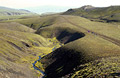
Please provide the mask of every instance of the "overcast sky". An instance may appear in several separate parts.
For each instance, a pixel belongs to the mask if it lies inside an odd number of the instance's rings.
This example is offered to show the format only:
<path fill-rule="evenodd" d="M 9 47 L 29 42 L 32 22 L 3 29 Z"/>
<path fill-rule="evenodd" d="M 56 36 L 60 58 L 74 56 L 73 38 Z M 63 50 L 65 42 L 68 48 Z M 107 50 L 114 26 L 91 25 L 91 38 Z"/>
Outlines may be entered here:
<path fill-rule="evenodd" d="M 14 8 L 24 8 L 29 7 L 44 6 L 48 5 L 57 6 L 63 6 L 66 7 L 64 6 L 70 7 L 71 6 L 76 7 L 80 7 L 84 5 L 92 5 L 98 7 L 102 7 L 114 5 L 120 5 L 120 0 L 0 0 L 0 6 L 4 6 Z"/>

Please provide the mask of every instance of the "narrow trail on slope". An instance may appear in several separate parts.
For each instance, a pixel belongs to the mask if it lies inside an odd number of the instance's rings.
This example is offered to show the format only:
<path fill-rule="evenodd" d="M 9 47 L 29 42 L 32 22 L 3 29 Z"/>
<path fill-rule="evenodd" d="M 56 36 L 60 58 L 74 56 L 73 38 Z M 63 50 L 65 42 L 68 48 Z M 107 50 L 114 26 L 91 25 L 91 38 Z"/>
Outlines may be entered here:
<path fill-rule="evenodd" d="M 81 25 L 78 25 L 70 21 L 64 17 L 62 15 L 63 20 L 64 19 L 69 23 L 73 25 L 79 27 L 77 28 L 83 29 L 87 31 L 89 31 L 95 34 L 97 35 L 95 36 L 98 36 L 108 41 L 113 43 L 118 46 L 120 46 L 120 40 L 115 39 L 104 35 L 102 34 L 100 34 L 96 32 L 90 30 L 80 26 Z"/>

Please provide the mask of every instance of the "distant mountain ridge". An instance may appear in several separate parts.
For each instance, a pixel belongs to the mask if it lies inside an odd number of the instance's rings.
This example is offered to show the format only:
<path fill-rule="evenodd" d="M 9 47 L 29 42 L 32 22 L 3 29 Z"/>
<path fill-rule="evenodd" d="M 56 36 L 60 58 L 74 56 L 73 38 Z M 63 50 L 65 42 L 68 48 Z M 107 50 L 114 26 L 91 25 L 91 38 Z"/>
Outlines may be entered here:
<path fill-rule="evenodd" d="M 69 9 L 70 8 L 72 7 L 62 6 L 53 6 L 49 5 L 47 6 L 41 6 L 33 7 L 23 8 L 28 10 L 39 14 L 49 13 L 53 12 L 51 13 L 56 13 L 63 12 Z"/>
<path fill-rule="evenodd" d="M 120 6 L 116 6 L 102 7 L 94 7 L 90 5 L 85 5 L 87 6 L 80 7 L 82 8 L 70 9 L 63 13 L 63 15 L 75 15 L 87 18 L 92 19 L 96 19 L 103 20 L 107 22 L 119 22 L 120 20 Z"/>
<path fill-rule="evenodd" d="M 27 11 L 29 10 L 19 9 L 15 9 L 4 7 L 0 6 L 0 15 L 16 15 L 29 14 L 33 12 Z"/>

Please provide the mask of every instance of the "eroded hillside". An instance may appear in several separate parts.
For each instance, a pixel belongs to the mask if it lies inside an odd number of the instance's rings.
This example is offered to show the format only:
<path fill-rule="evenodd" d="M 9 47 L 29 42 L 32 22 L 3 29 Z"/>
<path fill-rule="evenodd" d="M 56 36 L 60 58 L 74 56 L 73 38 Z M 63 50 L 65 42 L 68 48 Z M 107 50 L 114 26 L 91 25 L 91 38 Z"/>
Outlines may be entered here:
<path fill-rule="evenodd" d="M 47 15 L 49 16 L 44 16 L 24 18 L 6 21 L 2 21 L 5 22 L 0 24 L 1 30 L 1 39 L 3 40 L 1 44 L 1 60 L 2 74 L 0 74 L 3 77 L 9 76 L 14 77 L 27 77 L 32 78 L 38 71 L 33 70 L 29 70 L 34 68 L 30 67 L 35 60 L 39 57 L 37 56 L 42 56 L 42 59 L 38 62 L 37 62 L 36 66 L 45 72 L 45 77 L 50 78 L 57 78 L 62 77 L 69 78 L 73 77 L 73 78 L 94 77 L 110 77 L 119 76 L 119 66 L 120 44 L 120 30 L 118 26 L 112 24 L 97 22 L 91 21 L 87 19 L 78 16 L 62 15 Z M 28 75 L 27 70 L 31 73 L 36 73 L 33 75 L 34 74 L 29 74 Z M 26 71 L 21 71 L 22 66 Z M 9 69 L 11 70 L 12 68 L 16 70 L 11 72 Z M 11 76 L 11 73 L 16 74 Z M 15 75 L 19 73 L 19 75 Z M 11 27 L 8 26 L 10 25 Z M 15 64 L 16 66 L 13 65 Z"/>
<path fill-rule="evenodd" d="M 116 70 L 116 68 L 120 68 L 115 66 L 114 67 L 114 63 L 118 66 L 119 66 L 119 62 L 111 62 L 116 59 L 118 60 L 119 59 L 120 49 L 120 32 L 118 26 L 113 25 L 111 24 L 96 22 L 92 22 L 86 19 L 80 17 L 74 16 L 59 16 L 59 17 L 56 21 L 56 23 L 47 27 L 41 29 L 36 32 L 39 34 L 40 34 L 45 37 L 55 37 L 61 42 L 65 43 L 65 45 L 44 57 L 43 58 L 41 61 L 43 64 L 45 69 L 46 75 L 47 73 L 46 77 L 50 78 L 57 77 L 63 77 L 61 76 L 70 77 L 102 77 L 106 76 L 108 77 L 112 76 L 112 77 L 114 76 L 110 74 L 120 73 L 118 71 L 119 69 Z M 91 63 L 95 63 L 95 67 L 97 68 L 96 64 L 98 67 L 98 69 L 94 69 L 94 67 L 90 70 L 94 70 L 92 71 L 87 71 L 87 72 L 87 76 L 86 73 L 82 73 L 82 74 L 76 72 L 78 72 L 82 71 L 86 72 L 85 70 L 89 70 L 90 67 L 89 67 Z M 76 32 L 80 34 L 76 35 L 77 37 L 79 36 L 81 37 L 74 39 L 76 40 L 72 40 L 66 44 L 67 40 L 71 39 L 70 34 L 71 33 L 76 33 Z M 103 67 L 99 67 L 100 66 L 94 61 L 98 61 L 96 60 L 100 60 L 100 62 L 99 64 L 106 64 L 104 65 L 100 65 Z M 87 66 L 82 68 L 78 65 L 85 65 L 88 64 L 88 68 Z M 105 63 L 104 60 L 108 60 L 110 62 Z M 96 73 L 97 70 L 100 69 L 99 73 Z M 107 70 L 107 66 L 110 69 L 111 70 Z M 111 67 L 110 68 L 109 66 L 109 64 L 113 66 Z M 103 68 L 107 71 L 102 71 L 103 69 Z M 102 74 L 106 72 L 108 74 Z M 105 59 L 108 58 L 109 56 L 109 59 Z M 66 39 L 66 43 L 65 41 Z M 116 76 L 118 76 L 117 74 Z M 74 35 L 75 37 L 75 34 Z M 107 65 L 108 63 L 108 66 Z M 114 71 L 115 70 L 117 71 Z M 67 74 L 69 75 L 66 75 Z"/>
<path fill-rule="evenodd" d="M 36 31 L 23 25 L 18 23 L 12 22 L 10 23 L 0 23 L 0 78 L 32 78 L 37 78 L 39 76 L 40 72 L 33 69 L 32 63 L 39 58 L 37 57 L 39 56 L 43 56 L 47 54 L 52 51 L 52 48 L 54 44 L 51 42 L 49 42 L 49 39 L 47 39 L 39 35 L 33 33 Z"/>

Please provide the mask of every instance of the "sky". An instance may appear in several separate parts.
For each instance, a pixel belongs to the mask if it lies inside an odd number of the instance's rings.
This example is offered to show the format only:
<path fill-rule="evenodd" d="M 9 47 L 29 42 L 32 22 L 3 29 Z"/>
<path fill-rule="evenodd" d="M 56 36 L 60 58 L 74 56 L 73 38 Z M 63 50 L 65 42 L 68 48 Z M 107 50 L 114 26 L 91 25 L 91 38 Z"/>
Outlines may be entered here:
<path fill-rule="evenodd" d="M 84 5 L 91 5 L 99 7 L 101 6 L 102 7 L 113 5 L 120 5 L 120 0 L 0 0 L 0 6 L 3 6 L 15 8 L 20 8 L 31 7 L 44 6 L 48 5 L 59 6 L 67 6 L 68 7 L 69 6 L 80 7 Z"/>
<path fill-rule="evenodd" d="M 29 8 L 36 7 L 40 6 L 38 7 L 42 6 L 40 7 L 47 6 L 54 6 L 55 8 L 55 6 L 59 7 L 63 7 L 63 8 L 67 7 L 68 8 L 69 7 L 70 8 L 74 7 L 72 8 L 76 8 L 86 5 L 91 5 L 97 7 L 104 7 L 114 5 L 120 5 L 120 0 L 0 0 L 0 6 L 3 6 L 13 8 Z"/>

